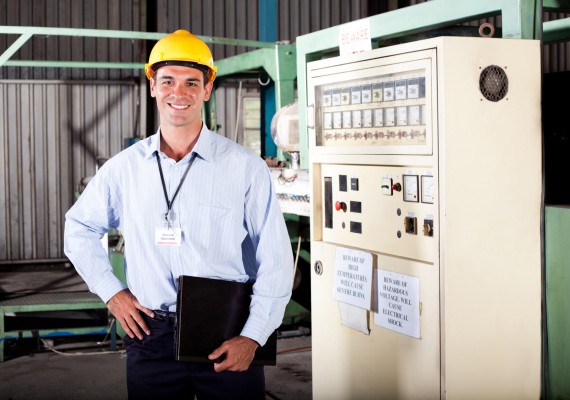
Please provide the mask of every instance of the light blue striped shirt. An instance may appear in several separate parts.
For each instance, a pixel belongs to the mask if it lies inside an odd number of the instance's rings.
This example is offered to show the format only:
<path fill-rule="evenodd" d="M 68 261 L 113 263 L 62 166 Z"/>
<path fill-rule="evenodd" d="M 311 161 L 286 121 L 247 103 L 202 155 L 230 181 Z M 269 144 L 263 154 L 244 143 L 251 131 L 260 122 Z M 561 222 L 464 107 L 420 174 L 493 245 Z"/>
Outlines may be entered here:
<path fill-rule="evenodd" d="M 129 289 L 145 307 L 172 311 L 176 310 L 177 279 L 181 274 L 243 282 L 255 281 L 250 309 L 250 316 L 241 334 L 264 344 L 267 338 L 281 323 L 291 292 L 293 273 L 293 258 L 288 233 L 276 197 L 269 170 L 262 159 L 243 147 L 204 128 L 192 152 L 178 162 L 160 152 L 160 132 L 133 145 L 106 162 L 90 182 L 76 203 L 66 214 L 65 237 L 65 252 L 91 290 L 106 302 L 124 287 L 114 274 L 108 258 L 99 239 L 112 227 L 119 229 L 125 238 L 125 270 Z M 155 229 L 165 227 L 164 215 L 167 209 L 155 152 L 160 156 L 169 201 L 173 196 L 194 152 L 195 159 L 172 206 L 176 218 L 173 225 L 182 229 L 181 246 L 156 246 Z"/>

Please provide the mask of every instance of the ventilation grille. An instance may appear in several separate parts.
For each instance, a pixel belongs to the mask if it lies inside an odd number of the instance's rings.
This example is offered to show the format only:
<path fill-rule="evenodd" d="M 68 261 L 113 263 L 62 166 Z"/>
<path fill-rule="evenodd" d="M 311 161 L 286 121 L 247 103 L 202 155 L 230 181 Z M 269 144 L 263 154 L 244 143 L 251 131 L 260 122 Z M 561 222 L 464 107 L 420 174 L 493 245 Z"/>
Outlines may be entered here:
<path fill-rule="evenodd" d="M 493 102 L 497 102 L 503 99 L 507 95 L 508 89 L 508 78 L 503 68 L 495 65 L 490 65 L 481 71 L 479 82 L 480 90 L 485 99 Z"/>

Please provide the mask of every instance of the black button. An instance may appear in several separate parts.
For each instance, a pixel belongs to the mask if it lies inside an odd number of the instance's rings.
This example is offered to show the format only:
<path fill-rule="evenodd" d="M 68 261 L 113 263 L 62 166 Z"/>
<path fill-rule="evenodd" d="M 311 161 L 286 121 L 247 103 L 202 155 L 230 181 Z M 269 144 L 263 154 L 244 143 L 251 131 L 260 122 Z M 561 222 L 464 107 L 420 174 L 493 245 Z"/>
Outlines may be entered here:
<path fill-rule="evenodd" d="M 350 212 L 359 213 L 363 212 L 362 211 L 362 203 L 358 201 L 350 201 Z"/>
<path fill-rule="evenodd" d="M 351 190 L 356 191 L 360 190 L 359 189 L 359 182 L 358 178 L 351 178 Z"/>
<path fill-rule="evenodd" d="M 350 224 L 350 230 L 352 233 L 356 233 L 361 234 L 362 232 L 362 223 L 358 222 L 351 221 Z"/>
<path fill-rule="evenodd" d="M 347 190 L 347 176 L 345 175 L 339 175 L 339 191 L 346 192 Z"/>

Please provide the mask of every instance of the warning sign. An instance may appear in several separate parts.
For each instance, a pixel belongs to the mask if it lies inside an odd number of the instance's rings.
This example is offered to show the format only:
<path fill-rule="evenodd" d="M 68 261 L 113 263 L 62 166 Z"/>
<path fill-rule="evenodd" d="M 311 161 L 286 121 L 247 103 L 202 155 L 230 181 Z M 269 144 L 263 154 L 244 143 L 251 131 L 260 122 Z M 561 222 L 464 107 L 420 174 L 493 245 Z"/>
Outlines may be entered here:
<path fill-rule="evenodd" d="M 337 250 L 335 264 L 335 272 L 333 288 L 333 298 L 339 301 L 369 310 L 371 306 L 372 280 L 372 256 L 370 253 L 339 247 Z"/>
<path fill-rule="evenodd" d="M 374 315 L 374 323 L 379 326 L 416 338 L 420 338 L 419 287 L 419 278 L 407 275 L 395 273 L 386 270 L 378 269 L 378 286 L 377 290 L 378 308 Z"/>

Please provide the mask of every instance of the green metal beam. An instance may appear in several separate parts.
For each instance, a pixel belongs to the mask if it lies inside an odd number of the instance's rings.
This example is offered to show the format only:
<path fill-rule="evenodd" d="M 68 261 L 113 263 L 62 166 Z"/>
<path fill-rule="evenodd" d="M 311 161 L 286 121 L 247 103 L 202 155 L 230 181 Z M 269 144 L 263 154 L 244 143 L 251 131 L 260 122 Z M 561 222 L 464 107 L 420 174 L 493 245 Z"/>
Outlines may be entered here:
<path fill-rule="evenodd" d="M 95 62 L 89 63 L 35 61 L 29 60 L 7 61 L 34 35 L 39 35 L 43 37 L 52 36 L 91 37 L 96 38 L 142 40 L 158 40 L 168 34 L 166 33 L 142 32 L 111 30 L 64 28 L 36 27 L 24 26 L 0 26 L 0 34 L 17 34 L 21 35 L 4 53 L 0 55 L 0 66 L 58 67 L 87 68 L 121 68 L 125 69 L 138 68 L 140 64 L 126 63 L 123 67 L 122 63 Z M 257 41 L 196 35 L 207 44 L 214 44 L 271 49 L 275 47 L 275 43 L 261 42 Z"/>
<path fill-rule="evenodd" d="M 28 33 L 22 35 L 1 55 L 0 56 L 0 66 L 1 66 L 14 54 L 31 38 L 32 34 Z"/>
<path fill-rule="evenodd" d="M 94 68 L 117 69 L 136 69 L 140 70 L 144 69 L 144 63 L 135 63 L 113 62 L 93 62 L 71 61 L 46 61 L 24 60 L 17 60 L 7 61 L 2 64 L 0 59 L 0 66 L 13 67 L 35 67 L 58 68 Z"/>
<path fill-rule="evenodd" d="M 0 34 L 27 34 L 44 36 L 59 36 L 90 37 L 116 39 L 158 40 L 169 33 L 142 32 L 115 30 L 88 29 L 72 28 L 56 28 L 44 27 L 22 26 L 0 26 Z M 208 44 L 215 44 L 241 46 L 260 48 L 274 48 L 274 43 L 254 41 L 250 40 L 234 39 L 218 37 L 195 35 Z"/>
<path fill-rule="evenodd" d="M 570 10 L 570 0 L 543 0 L 543 9 L 546 11 L 557 11 Z"/>
<path fill-rule="evenodd" d="M 543 24 L 543 41 L 546 42 L 567 41 L 570 37 L 570 18 L 561 19 L 550 21 L 545 21 Z"/>
<path fill-rule="evenodd" d="M 294 85 L 296 77 L 296 46 L 289 44 L 275 44 L 272 49 L 264 48 L 241 54 L 216 61 L 215 64 L 218 68 L 217 77 L 220 78 L 228 77 L 248 71 L 265 71 L 275 83 L 276 108 L 278 109 L 286 105 L 294 102 Z"/>

